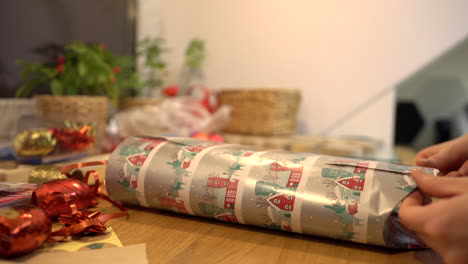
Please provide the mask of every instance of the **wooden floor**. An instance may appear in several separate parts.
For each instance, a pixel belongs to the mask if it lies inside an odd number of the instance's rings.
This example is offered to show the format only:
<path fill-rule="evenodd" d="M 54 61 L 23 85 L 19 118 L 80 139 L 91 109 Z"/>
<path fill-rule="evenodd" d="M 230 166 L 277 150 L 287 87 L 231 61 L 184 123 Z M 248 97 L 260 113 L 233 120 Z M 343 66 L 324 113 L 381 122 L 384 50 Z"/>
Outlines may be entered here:
<path fill-rule="evenodd" d="M 119 219 L 111 220 L 110 224 L 113 228 L 124 245 L 146 243 L 149 263 L 328 263 L 340 264 L 351 263 L 387 263 L 392 264 L 415 263 L 418 255 L 425 255 L 414 251 L 396 250 L 304 235 L 275 231 L 254 227 L 219 222 L 206 219 L 155 210 L 137 208 L 139 209 L 130 209 L 128 219 Z"/>

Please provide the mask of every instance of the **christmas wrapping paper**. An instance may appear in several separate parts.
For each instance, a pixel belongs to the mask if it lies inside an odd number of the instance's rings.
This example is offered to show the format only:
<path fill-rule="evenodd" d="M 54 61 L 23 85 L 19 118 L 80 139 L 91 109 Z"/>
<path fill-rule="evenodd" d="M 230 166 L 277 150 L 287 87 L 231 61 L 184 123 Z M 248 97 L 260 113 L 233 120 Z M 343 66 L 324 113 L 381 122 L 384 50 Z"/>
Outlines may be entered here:
<path fill-rule="evenodd" d="M 253 225 L 280 230 L 321 236 L 383 246 L 404 248 L 424 246 L 400 225 L 396 216 L 399 202 L 416 188 L 408 172 L 414 167 L 374 161 L 368 161 L 303 153 L 298 153 L 276 150 L 262 150 L 240 145 L 223 144 L 187 138 L 153 138 L 131 137 L 120 144 L 110 156 L 106 171 L 106 188 L 110 197 L 128 204 L 132 204 L 210 218 L 235 223 Z M 425 169 L 436 175 L 435 169 Z"/>

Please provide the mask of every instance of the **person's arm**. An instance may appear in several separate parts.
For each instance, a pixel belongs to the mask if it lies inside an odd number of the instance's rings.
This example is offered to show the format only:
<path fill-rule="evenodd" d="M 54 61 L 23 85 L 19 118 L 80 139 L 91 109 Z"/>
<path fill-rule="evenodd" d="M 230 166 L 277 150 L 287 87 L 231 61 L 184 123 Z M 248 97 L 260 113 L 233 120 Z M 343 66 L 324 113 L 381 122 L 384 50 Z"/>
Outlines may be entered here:
<path fill-rule="evenodd" d="M 440 170 L 442 175 L 452 172 L 456 172 L 462 175 L 468 175 L 468 134 L 455 139 L 436 145 L 427 148 L 422 150 L 417 154 L 413 164 L 420 166 L 436 168 Z"/>
<path fill-rule="evenodd" d="M 403 225 L 410 230 L 415 231 L 417 236 L 442 257 L 447 264 L 456 263 L 468 263 L 468 177 L 438 177 L 420 170 L 413 170 L 412 176 L 420 190 L 414 192 L 404 200 L 400 208 L 399 213 L 400 220 Z M 435 203 L 425 204 L 423 192 L 433 197 L 439 198 Z"/>

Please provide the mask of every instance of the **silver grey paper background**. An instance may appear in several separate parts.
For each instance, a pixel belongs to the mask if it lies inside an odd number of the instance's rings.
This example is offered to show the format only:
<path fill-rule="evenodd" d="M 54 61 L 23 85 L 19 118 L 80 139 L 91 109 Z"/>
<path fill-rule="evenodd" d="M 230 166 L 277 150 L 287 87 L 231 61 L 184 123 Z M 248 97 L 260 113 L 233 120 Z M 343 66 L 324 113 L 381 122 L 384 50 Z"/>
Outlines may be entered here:
<path fill-rule="evenodd" d="M 297 153 L 273 150 L 261 150 L 245 146 L 221 144 L 184 138 L 145 138 L 131 137 L 120 144 L 110 157 L 106 173 L 107 192 L 112 199 L 151 208 L 161 209 L 237 223 L 253 225 L 280 230 L 295 232 L 384 246 L 399 247 L 415 247 L 406 243 L 387 243 L 384 237 L 385 224 L 395 206 L 416 187 L 408 173 L 412 167 L 373 161 L 366 161 L 304 153 Z M 386 235 L 391 234 L 392 230 L 387 230 Z M 407 235 L 400 232 L 399 236 Z"/>

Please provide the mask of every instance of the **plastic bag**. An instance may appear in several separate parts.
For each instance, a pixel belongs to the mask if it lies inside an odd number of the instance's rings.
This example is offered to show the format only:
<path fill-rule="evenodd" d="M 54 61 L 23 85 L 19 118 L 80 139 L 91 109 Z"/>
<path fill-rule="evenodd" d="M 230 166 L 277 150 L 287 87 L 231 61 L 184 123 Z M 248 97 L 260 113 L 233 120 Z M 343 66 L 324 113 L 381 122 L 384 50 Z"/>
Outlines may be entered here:
<path fill-rule="evenodd" d="M 199 99 L 191 97 L 176 97 L 165 99 L 161 104 L 134 108 L 117 113 L 114 119 L 119 131 L 120 136 L 126 137 L 131 136 L 143 136 L 167 134 L 171 134 L 179 136 L 188 136 L 194 132 L 199 132 L 212 133 L 218 131 L 228 122 L 231 110 L 230 106 L 222 106 L 213 113 L 210 113 L 201 103 Z"/>

